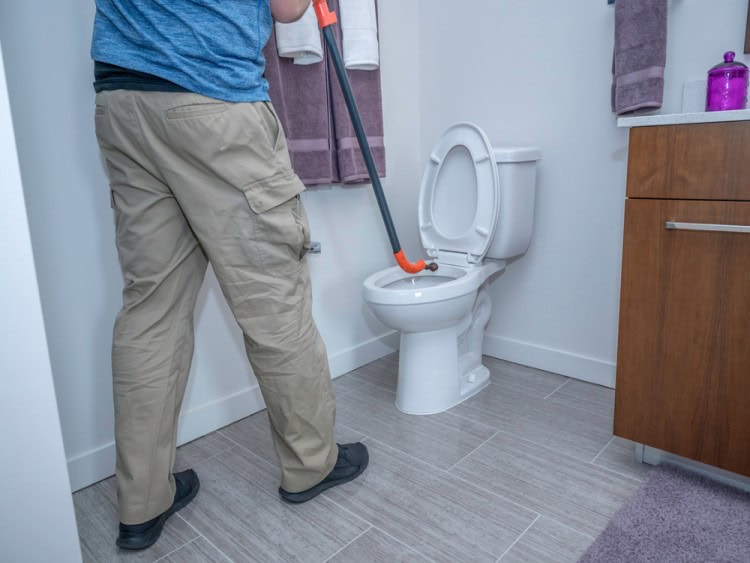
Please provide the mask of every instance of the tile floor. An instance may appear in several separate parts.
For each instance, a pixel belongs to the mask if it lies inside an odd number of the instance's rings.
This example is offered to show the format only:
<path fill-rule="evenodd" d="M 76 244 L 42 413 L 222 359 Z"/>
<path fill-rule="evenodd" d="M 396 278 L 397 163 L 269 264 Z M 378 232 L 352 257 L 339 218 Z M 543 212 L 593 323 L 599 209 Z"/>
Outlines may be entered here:
<path fill-rule="evenodd" d="M 635 492 L 649 468 L 633 462 L 632 444 L 612 436 L 613 390 L 487 357 L 484 362 L 492 372 L 491 384 L 478 395 L 447 412 L 425 417 L 404 415 L 394 407 L 398 355 L 394 353 L 335 380 L 338 407 L 336 435 L 339 442 L 363 440 L 370 449 L 371 463 L 364 475 L 352 483 L 329 490 L 312 502 L 296 506 L 283 503 L 277 495 L 278 471 L 265 410 L 178 449 L 177 470 L 194 467 L 202 480 L 201 490 L 196 500 L 169 521 L 158 544 L 143 552 L 122 552 L 114 546 L 117 523 L 115 486 L 112 477 L 74 494 L 83 559 L 96 562 L 128 560 L 171 562 L 290 562 L 426 562 L 564 562 L 577 560 L 628 496 Z"/>

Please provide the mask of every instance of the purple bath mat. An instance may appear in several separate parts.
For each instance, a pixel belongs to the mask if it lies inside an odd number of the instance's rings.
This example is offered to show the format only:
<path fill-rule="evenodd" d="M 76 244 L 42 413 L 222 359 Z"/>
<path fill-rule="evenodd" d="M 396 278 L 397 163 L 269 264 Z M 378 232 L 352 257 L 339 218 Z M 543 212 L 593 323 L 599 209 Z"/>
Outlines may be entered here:
<path fill-rule="evenodd" d="M 750 494 L 715 482 L 673 466 L 659 466 L 652 471 L 648 480 L 620 509 L 582 558 L 580 563 L 695 562 L 750 562 Z"/>

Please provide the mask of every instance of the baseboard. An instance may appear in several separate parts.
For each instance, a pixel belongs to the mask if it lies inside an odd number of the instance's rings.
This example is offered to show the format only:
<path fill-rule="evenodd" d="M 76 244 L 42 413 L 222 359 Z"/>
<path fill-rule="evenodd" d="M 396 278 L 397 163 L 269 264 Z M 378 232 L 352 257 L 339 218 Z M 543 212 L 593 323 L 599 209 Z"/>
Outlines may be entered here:
<path fill-rule="evenodd" d="M 335 378 L 341 376 L 398 350 L 400 341 L 400 334 L 397 330 L 389 333 L 335 354 L 329 357 L 329 364 L 332 377 Z"/>
<path fill-rule="evenodd" d="M 611 388 L 615 388 L 615 363 L 570 352 L 511 339 L 485 333 L 483 348 L 483 353 L 493 357 L 582 380 Z"/>
<path fill-rule="evenodd" d="M 746 492 L 750 492 L 750 477 L 738 474 L 693 460 L 679 456 L 653 447 L 640 444 L 636 444 L 636 452 L 641 448 L 641 458 L 636 454 L 636 460 L 651 465 L 659 465 L 665 463 L 673 464 L 711 479 L 740 489 Z"/>
<path fill-rule="evenodd" d="M 178 445 L 189 442 L 266 408 L 257 385 L 206 404 L 195 407 L 181 414 L 177 441 Z M 113 475 L 115 466 L 115 445 L 113 441 L 67 460 L 72 491 L 76 491 Z M 332 377 L 337 377 L 398 350 L 399 332 L 393 332 L 330 356 L 329 361 Z"/>
<path fill-rule="evenodd" d="M 67 461 L 71 490 L 74 492 L 108 477 L 114 473 L 115 463 L 115 446 L 113 441 L 109 443 L 69 459 Z"/>

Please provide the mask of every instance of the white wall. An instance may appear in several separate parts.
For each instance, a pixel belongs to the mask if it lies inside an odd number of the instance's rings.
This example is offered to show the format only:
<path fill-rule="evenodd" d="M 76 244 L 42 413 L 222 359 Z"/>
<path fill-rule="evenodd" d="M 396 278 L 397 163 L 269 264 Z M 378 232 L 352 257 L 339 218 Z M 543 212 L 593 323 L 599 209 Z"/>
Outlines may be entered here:
<path fill-rule="evenodd" d="M 2 465 L 0 489 L 0 542 L 3 561 L 32 562 L 54 561 L 73 562 L 81 559 L 75 520 L 46 340 L 22 187 L 0 46 L 0 182 L 3 198 L 0 208 L 0 258 L 4 264 L 0 297 L 0 435 L 0 461 Z"/>
<path fill-rule="evenodd" d="M 420 2 L 421 154 L 423 162 L 437 137 L 452 122 L 466 120 L 482 126 L 496 145 L 532 145 L 541 147 L 534 238 L 527 254 L 513 263 L 492 285 L 493 313 L 485 342 L 485 353 L 609 386 L 614 385 L 623 215 L 627 156 L 627 130 L 617 129 L 610 108 L 611 60 L 613 44 L 614 9 L 603 0 L 572 0 L 565 2 L 506 0 L 499 2 L 467 0 L 459 5 L 447 0 L 430 0 Z M 745 0 L 714 2 L 674 0 L 670 2 L 665 102 L 664 112 L 680 111 L 683 81 L 704 77 L 707 69 L 721 60 L 724 50 L 742 51 L 747 4 Z"/>
<path fill-rule="evenodd" d="M 91 0 L 31 0 L 24 2 L 0 2 L 0 37 L 7 48 L 6 63 L 11 103 L 48 340 L 72 485 L 75 489 L 112 474 L 114 466 L 113 425 L 110 356 L 112 322 L 120 304 L 121 278 L 117 261 L 106 177 L 100 162 L 93 129 L 93 67 L 88 54 L 94 10 Z M 391 264 L 391 249 L 369 186 L 315 189 L 303 194 L 315 240 L 322 242 L 323 254 L 309 258 L 314 284 L 315 316 L 328 349 L 333 375 L 339 375 L 390 352 L 398 345 L 398 338 L 369 314 L 361 299 L 361 283 L 368 275 Z M 199 300 L 196 318 L 196 352 L 181 421 L 180 442 L 192 439 L 262 408 L 259 390 L 245 359 L 240 335 L 213 276 L 209 276 Z M 419 184 L 418 57 L 403 58 L 403 52 L 418 53 L 418 4 L 403 6 L 396 0 L 381 0 L 383 86 L 389 175 L 383 186 L 392 199 L 395 223 L 412 225 L 412 234 L 404 233 L 404 248 L 414 248 L 417 239 L 414 225 L 398 209 L 416 195 L 403 187 Z"/>

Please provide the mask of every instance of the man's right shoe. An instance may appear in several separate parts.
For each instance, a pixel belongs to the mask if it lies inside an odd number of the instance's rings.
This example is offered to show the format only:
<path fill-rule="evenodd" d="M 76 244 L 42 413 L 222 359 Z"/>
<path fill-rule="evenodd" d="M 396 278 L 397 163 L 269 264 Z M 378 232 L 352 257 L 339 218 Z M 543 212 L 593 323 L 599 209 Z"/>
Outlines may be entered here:
<path fill-rule="evenodd" d="M 147 548 L 154 544 L 158 539 L 168 518 L 191 502 L 197 494 L 201 484 L 196 473 L 192 468 L 182 472 L 174 474 L 176 487 L 175 496 L 172 506 L 162 514 L 144 523 L 132 525 L 119 524 L 119 533 L 116 543 L 120 548 L 134 550 Z"/>
<path fill-rule="evenodd" d="M 338 458 L 333 470 L 318 484 L 304 491 L 293 493 L 287 491 L 280 487 L 279 494 L 286 501 L 292 503 L 302 503 L 310 500 L 325 490 L 352 480 L 359 476 L 367 467 L 369 460 L 368 450 L 364 444 L 358 442 L 350 444 L 338 444 Z"/>

